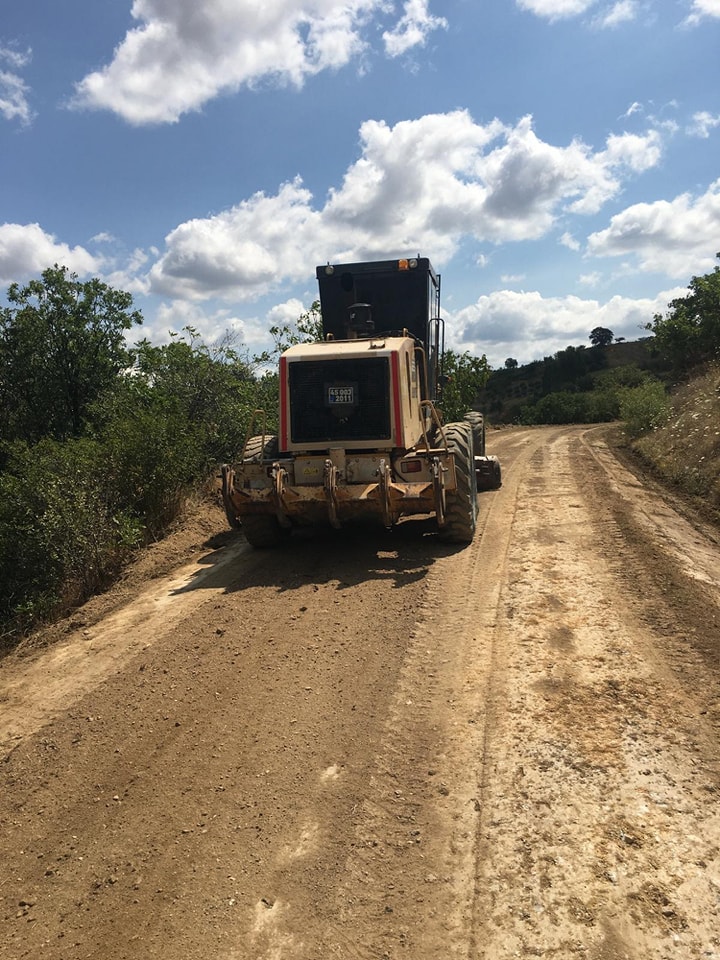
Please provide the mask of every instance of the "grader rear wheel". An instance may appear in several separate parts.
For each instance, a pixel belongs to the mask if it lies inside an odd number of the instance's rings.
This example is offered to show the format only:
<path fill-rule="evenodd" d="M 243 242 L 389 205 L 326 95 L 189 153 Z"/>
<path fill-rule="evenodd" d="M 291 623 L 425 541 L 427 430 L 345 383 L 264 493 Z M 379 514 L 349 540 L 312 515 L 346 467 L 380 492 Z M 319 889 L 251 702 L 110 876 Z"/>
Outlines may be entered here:
<path fill-rule="evenodd" d="M 273 460 L 277 458 L 279 454 L 279 445 L 278 436 L 268 434 L 263 437 L 261 435 L 250 437 L 248 440 L 243 451 L 242 462 L 257 462 L 263 460 Z"/>
<path fill-rule="evenodd" d="M 486 440 L 484 417 L 482 413 L 475 411 L 468 411 L 463 418 L 464 422 L 470 423 L 474 444 L 474 456 L 485 456 Z"/>
<path fill-rule="evenodd" d="M 473 453 L 473 438 L 470 424 L 466 422 L 448 424 L 444 429 L 448 450 L 454 454 L 457 486 L 455 490 L 446 492 L 446 522 L 439 532 L 440 538 L 446 542 L 469 543 L 474 539 L 477 517 L 477 487 Z"/>
<path fill-rule="evenodd" d="M 290 532 L 289 528 L 282 527 L 274 514 L 241 513 L 239 520 L 241 528 L 248 542 L 255 548 L 269 548 L 278 545 Z M 245 445 L 242 457 L 242 463 L 258 463 L 264 461 L 275 461 L 279 455 L 279 447 L 278 436 L 267 434 L 250 437 Z"/>

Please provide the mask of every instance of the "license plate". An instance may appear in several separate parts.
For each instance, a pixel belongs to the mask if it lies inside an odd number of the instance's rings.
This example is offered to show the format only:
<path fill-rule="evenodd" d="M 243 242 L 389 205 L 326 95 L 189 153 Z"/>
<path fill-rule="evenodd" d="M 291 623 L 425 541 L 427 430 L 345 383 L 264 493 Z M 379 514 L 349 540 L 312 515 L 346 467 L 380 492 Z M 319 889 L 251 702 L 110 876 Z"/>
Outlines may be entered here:
<path fill-rule="evenodd" d="M 328 386 L 328 402 L 330 405 L 343 404 L 354 404 L 354 386 Z"/>

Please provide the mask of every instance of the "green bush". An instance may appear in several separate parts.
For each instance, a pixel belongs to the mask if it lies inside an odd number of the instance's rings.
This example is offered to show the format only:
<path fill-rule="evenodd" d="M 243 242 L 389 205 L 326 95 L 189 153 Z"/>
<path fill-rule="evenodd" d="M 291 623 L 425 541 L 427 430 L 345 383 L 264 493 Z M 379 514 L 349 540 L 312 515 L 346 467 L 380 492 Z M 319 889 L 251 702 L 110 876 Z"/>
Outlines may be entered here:
<path fill-rule="evenodd" d="M 620 405 L 620 418 L 625 421 L 625 428 L 627 433 L 634 438 L 657 428 L 666 422 L 671 412 L 671 404 L 663 385 L 657 381 L 649 381 L 637 387 L 623 390 L 621 394 Z"/>
<path fill-rule="evenodd" d="M 560 391 L 549 394 L 539 399 L 535 404 L 523 407 L 518 421 L 529 424 L 559 424 L 607 422 L 617 418 L 619 406 L 617 392 L 611 389 L 604 389 L 585 392 Z"/>
<path fill-rule="evenodd" d="M 33 446 L 19 441 L 5 447 L 6 463 L 0 478 L 0 581 L 3 585 L 0 601 L 0 621 L 20 628 L 85 598 L 102 586 L 141 537 L 141 525 L 126 512 L 113 510 L 112 497 L 103 481 L 104 448 L 90 440 L 57 441 L 46 439 Z"/>

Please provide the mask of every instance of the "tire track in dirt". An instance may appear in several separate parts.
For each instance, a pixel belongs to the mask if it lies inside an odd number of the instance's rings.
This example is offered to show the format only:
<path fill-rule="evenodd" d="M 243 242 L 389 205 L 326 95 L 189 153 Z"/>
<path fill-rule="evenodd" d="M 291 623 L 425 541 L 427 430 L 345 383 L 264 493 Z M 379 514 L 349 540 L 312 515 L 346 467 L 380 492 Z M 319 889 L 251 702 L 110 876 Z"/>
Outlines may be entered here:
<path fill-rule="evenodd" d="M 505 612 L 498 639 L 508 654 L 504 709 L 489 737 L 487 801 L 482 815 L 474 957 L 492 959 L 519 956 L 586 957 L 601 960 L 716 956 L 720 815 L 717 802 L 717 749 L 698 708 L 667 668 L 653 625 L 644 615 L 645 600 L 631 571 L 615 563 L 620 550 L 632 562 L 624 531 L 612 520 L 613 465 L 607 458 L 592 458 L 581 431 L 567 431 L 567 436 L 548 436 L 547 445 L 536 454 L 534 475 L 526 476 L 516 517 L 504 594 Z"/>
<path fill-rule="evenodd" d="M 343 957 L 469 957 L 475 883 L 478 815 L 483 806 L 485 736 L 501 698 L 502 670 L 497 664 L 494 634 L 518 483 L 524 464 L 542 441 L 540 437 L 521 441 L 514 468 L 505 472 L 502 490 L 481 498 L 479 532 L 470 548 L 438 557 L 427 578 L 427 596 L 405 658 L 367 786 L 355 812 L 354 841 L 330 912 L 334 920 L 308 932 L 306 926 L 301 949 L 299 931 L 292 931 L 285 917 L 277 916 L 275 937 L 257 959 Z"/>
<path fill-rule="evenodd" d="M 201 604 L 224 592 L 227 587 L 228 568 L 240 565 L 241 559 L 250 550 L 245 542 L 237 541 L 222 552 L 210 555 L 210 565 L 203 559 L 185 565 L 171 575 L 154 582 L 132 601 L 94 627 L 74 630 L 70 619 L 68 638 L 28 661 L 7 659 L 3 665 L 3 681 L 0 699 L 0 748 L 6 755 L 20 740 L 37 732 L 49 719 L 67 709 L 89 691 L 123 668 L 128 661 L 173 630 Z"/>

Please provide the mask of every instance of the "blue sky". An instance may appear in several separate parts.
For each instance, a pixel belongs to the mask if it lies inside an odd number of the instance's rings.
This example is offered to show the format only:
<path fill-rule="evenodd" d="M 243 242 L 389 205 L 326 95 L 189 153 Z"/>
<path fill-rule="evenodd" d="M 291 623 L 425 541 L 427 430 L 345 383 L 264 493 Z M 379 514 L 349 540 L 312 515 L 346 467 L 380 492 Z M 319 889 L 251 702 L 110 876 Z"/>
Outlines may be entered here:
<path fill-rule="evenodd" d="M 713 270 L 720 247 L 720 0 L 226 0 L 89 0 L 4 2 L 0 30 L 0 287 L 28 280 L 56 262 L 131 292 L 145 319 L 144 334 L 157 344 L 190 323 L 210 342 L 230 330 L 251 355 L 267 345 L 269 325 L 296 318 L 316 297 L 315 265 L 329 261 L 428 255 L 441 275 L 448 343 L 486 356 L 495 367 L 511 356 L 523 363 L 587 341 L 590 330 L 600 324 L 631 340 L 643 335 L 643 325 L 686 290 L 690 277 Z"/>

